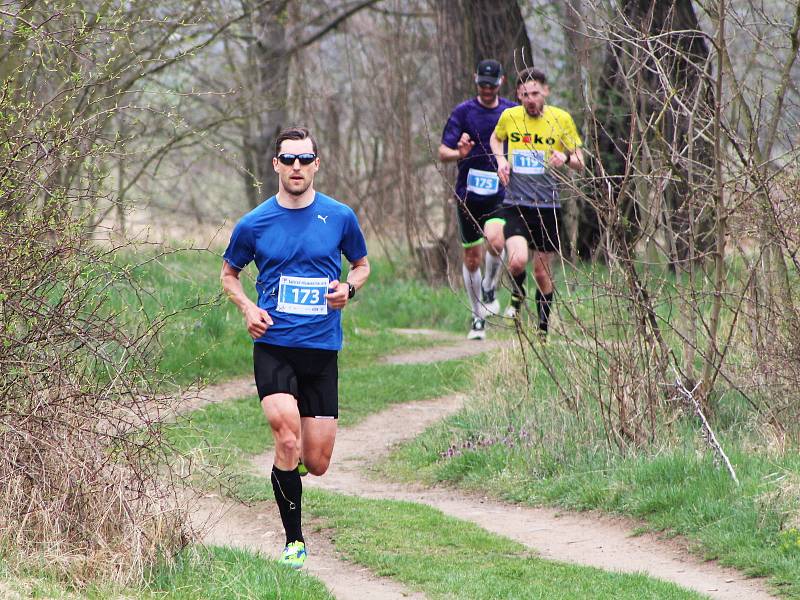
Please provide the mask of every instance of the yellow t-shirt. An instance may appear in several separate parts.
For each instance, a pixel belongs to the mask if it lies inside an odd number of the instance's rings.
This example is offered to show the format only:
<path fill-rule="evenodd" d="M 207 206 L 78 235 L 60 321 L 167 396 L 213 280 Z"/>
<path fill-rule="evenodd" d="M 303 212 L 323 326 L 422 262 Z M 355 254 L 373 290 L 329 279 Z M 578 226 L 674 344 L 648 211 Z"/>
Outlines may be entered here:
<path fill-rule="evenodd" d="M 559 206 L 557 180 L 549 171 L 548 162 L 552 150 L 572 152 L 583 144 L 570 113 L 556 107 L 545 104 L 541 117 L 531 117 L 522 105 L 504 110 L 495 128 L 495 136 L 502 141 L 507 141 L 508 160 L 511 166 L 511 175 L 504 202 L 508 204 L 542 207 Z"/>

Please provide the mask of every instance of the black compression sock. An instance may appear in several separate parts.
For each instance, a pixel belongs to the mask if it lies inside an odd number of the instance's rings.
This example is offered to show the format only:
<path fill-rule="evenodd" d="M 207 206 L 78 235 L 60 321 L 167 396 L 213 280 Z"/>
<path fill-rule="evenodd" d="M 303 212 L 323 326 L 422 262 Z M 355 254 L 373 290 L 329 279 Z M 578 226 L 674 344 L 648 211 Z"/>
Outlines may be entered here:
<path fill-rule="evenodd" d="M 524 284 L 526 279 L 526 270 L 524 270 L 519 274 L 513 276 L 514 285 L 514 289 L 512 289 L 512 298 L 511 303 L 515 308 L 519 309 L 522 301 L 525 298 L 526 292 Z"/>
<path fill-rule="evenodd" d="M 301 527 L 301 507 L 302 485 L 298 469 L 290 471 L 283 471 L 273 466 L 271 479 L 274 493 L 286 535 L 286 544 L 296 541 L 304 542 Z"/>
<path fill-rule="evenodd" d="M 547 333 L 549 325 L 549 318 L 552 306 L 554 292 L 547 294 L 542 294 L 537 288 L 536 297 L 537 310 L 539 318 L 539 329 L 544 332 Z"/>

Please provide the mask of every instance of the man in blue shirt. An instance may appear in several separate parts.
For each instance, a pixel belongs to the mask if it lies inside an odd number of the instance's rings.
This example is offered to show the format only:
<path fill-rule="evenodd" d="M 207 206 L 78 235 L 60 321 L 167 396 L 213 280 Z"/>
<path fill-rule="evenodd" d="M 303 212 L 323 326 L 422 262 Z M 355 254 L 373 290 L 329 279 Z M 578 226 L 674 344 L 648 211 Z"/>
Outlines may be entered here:
<path fill-rule="evenodd" d="M 242 312 L 249 335 L 254 339 L 254 370 L 261 406 L 270 425 L 275 443 L 275 455 L 271 480 L 287 538 L 280 562 L 297 569 L 303 565 L 307 554 L 301 528 L 301 473 L 298 466 L 315 475 L 324 475 L 329 465 L 335 441 L 338 415 L 338 353 L 342 345 L 341 310 L 365 282 L 370 272 L 365 241 L 354 212 L 347 206 L 314 190 L 312 182 L 320 164 L 316 142 L 307 129 L 299 127 L 282 131 L 277 137 L 273 167 L 279 178 L 279 192 L 248 213 L 235 225 L 224 259 L 220 281 L 226 293 Z M 256 304 L 244 292 L 239 273 L 252 260 L 258 268 Z M 342 253 L 352 265 L 345 282 L 340 282 Z"/>
<path fill-rule="evenodd" d="M 505 194 L 498 177 L 496 161 L 489 144 L 490 137 L 502 112 L 516 104 L 499 96 L 499 88 L 505 78 L 500 63 L 492 58 L 478 63 L 475 75 L 477 96 L 458 105 L 452 112 L 445 126 L 439 150 L 439 159 L 444 162 L 458 161 L 458 174 L 455 190 L 460 235 L 464 250 L 462 270 L 465 286 L 472 308 L 472 323 L 467 338 L 481 340 L 485 338 L 485 320 L 488 314 L 498 314 L 499 304 L 495 296 L 501 269 L 504 243 L 503 230 L 504 221 L 498 214 Z M 484 237 L 488 242 L 485 254 L 485 274 L 481 276 L 480 266 L 484 253 Z"/>

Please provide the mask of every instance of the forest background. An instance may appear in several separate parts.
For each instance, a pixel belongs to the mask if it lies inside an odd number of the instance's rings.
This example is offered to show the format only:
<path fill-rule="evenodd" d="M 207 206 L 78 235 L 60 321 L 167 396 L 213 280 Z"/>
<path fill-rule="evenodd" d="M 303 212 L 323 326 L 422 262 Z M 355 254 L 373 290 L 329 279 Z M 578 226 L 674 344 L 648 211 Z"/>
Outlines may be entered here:
<path fill-rule="evenodd" d="M 355 208 L 375 254 L 392 266 L 456 290 L 460 260 L 452 198 L 453 169 L 435 162 L 435 150 L 449 110 L 475 92 L 471 74 L 478 59 L 501 59 L 509 76 L 502 93 L 512 99 L 516 71 L 533 64 L 548 73 L 553 93 L 548 101 L 573 113 L 584 140 L 588 169 L 563 178 L 572 254 L 563 258 L 563 336 L 576 350 L 556 363 L 520 328 L 516 333 L 553 377 L 565 408 L 580 418 L 591 406 L 599 418 L 585 425 L 617 453 L 665 444 L 675 420 L 686 413 L 704 422 L 705 437 L 722 463 L 728 461 L 712 429 L 719 420 L 740 412 L 759 450 L 781 453 L 797 448 L 800 405 L 800 175 L 798 171 L 800 2 L 597 0 L 559 2 L 503 0 L 171 1 L 152 3 L 0 1 L 0 284 L 0 400 L 4 413 L 4 529 L 36 546 L 46 533 L 66 544 L 76 532 L 68 505 L 87 513 L 74 479 L 62 466 L 66 447 L 82 470 L 111 482 L 92 511 L 134 491 L 143 515 L 161 514 L 163 464 L 157 423 L 144 418 L 163 383 L 150 369 L 149 343 L 170 316 L 166 313 L 138 328 L 120 327 L 131 315 L 103 309 L 103 295 L 130 275 L 117 258 L 135 248 L 222 247 L 232 222 L 276 190 L 270 162 L 276 132 L 290 124 L 309 125 L 319 140 L 322 166 L 315 187 Z M 131 523 L 145 547 L 153 541 L 144 523 L 103 513 L 103 522 Z M 47 505 L 38 524 L 28 518 L 31 502 Z M 116 461 L 100 450 L 111 445 Z"/>

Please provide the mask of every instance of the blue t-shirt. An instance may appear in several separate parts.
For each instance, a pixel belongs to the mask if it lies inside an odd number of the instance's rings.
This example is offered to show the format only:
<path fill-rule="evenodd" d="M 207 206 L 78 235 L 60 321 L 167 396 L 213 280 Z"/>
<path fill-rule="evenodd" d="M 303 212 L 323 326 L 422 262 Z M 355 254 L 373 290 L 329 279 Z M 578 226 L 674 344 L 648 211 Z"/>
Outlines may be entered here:
<path fill-rule="evenodd" d="M 477 194 L 467 190 L 467 182 L 470 169 L 497 174 L 497 165 L 490 146 L 490 138 L 501 115 L 505 109 L 516 106 L 516 104 L 502 97 L 498 98 L 498 106 L 494 108 L 486 108 L 474 97 L 456 106 L 450 116 L 443 131 L 441 143 L 452 149 L 456 149 L 462 133 L 466 132 L 475 143 L 468 156 L 458 162 L 458 175 L 456 185 L 456 194 L 460 199 L 469 200 L 503 201 L 504 189 L 500 185 L 496 194 L 489 195 Z"/>
<path fill-rule="evenodd" d="M 341 311 L 327 308 L 327 314 L 297 314 L 297 311 L 320 309 L 325 305 L 324 290 L 310 288 L 310 279 L 325 279 L 332 281 L 340 278 L 342 253 L 351 263 L 367 255 L 366 244 L 356 216 L 351 208 L 317 191 L 312 203 L 302 209 L 289 209 L 281 206 L 274 195 L 243 217 L 235 226 L 224 259 L 233 267 L 240 270 L 254 260 L 259 272 L 256 284 L 258 295 L 258 306 L 268 312 L 274 322 L 257 341 L 286 347 L 340 350 L 342 345 Z M 296 302 L 289 309 L 278 310 L 279 292 L 283 302 Z M 296 287 L 297 278 L 309 278 Z"/>

